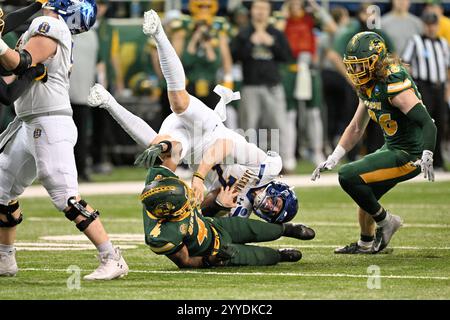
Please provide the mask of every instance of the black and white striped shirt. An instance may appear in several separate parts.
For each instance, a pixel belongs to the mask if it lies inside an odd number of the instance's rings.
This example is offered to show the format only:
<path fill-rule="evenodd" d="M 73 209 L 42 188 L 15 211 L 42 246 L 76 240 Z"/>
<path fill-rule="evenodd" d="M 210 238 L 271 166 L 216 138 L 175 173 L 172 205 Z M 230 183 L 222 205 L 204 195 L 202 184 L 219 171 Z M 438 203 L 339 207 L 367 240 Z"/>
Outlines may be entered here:
<path fill-rule="evenodd" d="M 402 58 L 404 62 L 411 65 L 411 74 L 414 80 L 426 81 L 435 84 L 444 84 L 447 80 L 447 72 L 450 65 L 450 55 L 449 46 L 446 40 L 442 38 L 431 39 L 423 35 L 414 35 L 409 41 L 403 53 Z"/>

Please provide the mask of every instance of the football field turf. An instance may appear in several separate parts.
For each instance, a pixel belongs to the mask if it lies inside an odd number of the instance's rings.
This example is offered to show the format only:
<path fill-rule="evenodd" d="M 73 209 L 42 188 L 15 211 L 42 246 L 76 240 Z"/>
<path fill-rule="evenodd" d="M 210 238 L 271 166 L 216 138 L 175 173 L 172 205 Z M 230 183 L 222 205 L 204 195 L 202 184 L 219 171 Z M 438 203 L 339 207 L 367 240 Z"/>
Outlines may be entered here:
<path fill-rule="evenodd" d="M 78 270 L 83 276 L 97 267 L 96 251 L 80 234 L 73 225 L 54 209 L 48 198 L 22 199 L 21 203 L 26 217 L 18 229 L 17 258 L 20 270 L 15 278 L 0 278 L 0 299 L 224 299 L 450 299 L 450 182 L 424 183 L 398 185 L 381 201 L 386 208 L 404 218 L 404 225 L 394 237 L 390 245 L 394 253 L 374 255 L 334 255 L 333 248 L 358 240 L 359 230 L 356 218 L 356 208 L 348 196 L 338 187 L 296 188 L 300 201 L 300 211 L 295 221 L 305 223 L 316 229 L 316 238 L 311 241 L 300 241 L 285 238 L 265 245 L 275 247 L 298 247 L 304 255 L 299 263 L 284 263 L 269 267 L 247 267 L 181 271 L 165 257 L 153 254 L 144 244 L 140 204 L 137 195 L 87 196 L 86 200 L 101 211 L 101 217 L 115 244 L 120 246 L 131 270 L 126 278 L 107 282 L 78 282 Z"/>

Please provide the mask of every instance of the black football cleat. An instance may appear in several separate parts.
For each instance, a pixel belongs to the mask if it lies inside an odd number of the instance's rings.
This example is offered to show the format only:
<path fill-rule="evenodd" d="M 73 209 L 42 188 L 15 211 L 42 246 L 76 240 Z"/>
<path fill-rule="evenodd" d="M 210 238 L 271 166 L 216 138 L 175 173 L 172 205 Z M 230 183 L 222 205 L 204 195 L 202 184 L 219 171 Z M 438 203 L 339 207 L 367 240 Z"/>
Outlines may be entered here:
<path fill-rule="evenodd" d="M 279 249 L 278 251 L 280 255 L 280 262 L 295 262 L 299 261 L 302 257 L 302 253 L 298 250 L 289 248 L 285 249 Z"/>
<path fill-rule="evenodd" d="M 315 236 L 315 231 L 311 228 L 302 224 L 286 223 L 283 224 L 284 229 L 283 236 L 290 237 L 302 240 L 310 240 L 314 238 Z"/>

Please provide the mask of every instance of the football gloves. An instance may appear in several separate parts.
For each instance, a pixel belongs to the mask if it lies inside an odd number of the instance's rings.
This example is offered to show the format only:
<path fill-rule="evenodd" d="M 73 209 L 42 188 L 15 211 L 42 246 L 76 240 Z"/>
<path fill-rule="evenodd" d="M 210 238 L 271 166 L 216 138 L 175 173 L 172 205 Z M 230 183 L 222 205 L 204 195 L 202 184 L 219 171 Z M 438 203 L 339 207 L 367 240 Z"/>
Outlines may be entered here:
<path fill-rule="evenodd" d="M 313 172 L 311 178 L 312 181 L 314 181 L 319 178 L 320 178 L 320 172 L 326 171 L 327 170 L 331 170 L 337 165 L 341 158 L 345 155 L 346 151 L 345 150 L 341 145 L 337 145 L 337 146 L 331 155 L 328 156 L 327 160 L 319 164 Z"/>
<path fill-rule="evenodd" d="M 134 163 L 134 165 L 138 166 L 142 166 L 148 169 L 154 166 L 157 160 L 161 155 L 162 153 L 166 153 L 171 151 L 172 147 L 172 145 L 170 141 L 164 140 L 157 144 L 151 146 L 143 152 L 138 156 Z M 168 146 L 164 152 L 164 145 Z"/>
<path fill-rule="evenodd" d="M 48 76 L 47 67 L 41 63 L 39 63 L 35 66 L 30 68 L 31 72 L 34 72 L 35 76 L 34 77 L 36 81 L 42 81 L 43 83 L 47 82 L 48 78 Z"/>
<path fill-rule="evenodd" d="M 424 178 L 429 180 L 430 181 L 434 181 L 435 175 L 434 177 L 433 158 L 433 152 L 432 152 L 428 150 L 424 150 L 422 154 L 422 158 L 413 163 L 417 167 L 421 167 L 421 171 L 424 175 Z"/>
<path fill-rule="evenodd" d="M 144 13 L 143 33 L 148 36 L 152 36 L 156 35 L 160 31 L 162 27 L 161 25 L 161 21 L 158 15 L 154 10 L 151 10 Z"/>
<path fill-rule="evenodd" d="M 95 84 L 90 90 L 90 92 L 87 101 L 88 106 L 93 107 L 98 107 L 107 109 L 112 98 L 113 99 L 114 99 L 111 95 L 103 86 L 99 84 Z"/>

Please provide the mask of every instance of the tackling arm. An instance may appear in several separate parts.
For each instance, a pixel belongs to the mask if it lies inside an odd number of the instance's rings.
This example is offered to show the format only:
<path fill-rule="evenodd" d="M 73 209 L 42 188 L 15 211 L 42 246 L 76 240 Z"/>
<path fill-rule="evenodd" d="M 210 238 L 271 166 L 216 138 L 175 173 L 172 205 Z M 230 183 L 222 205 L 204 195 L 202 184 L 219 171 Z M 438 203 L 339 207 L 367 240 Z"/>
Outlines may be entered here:
<path fill-rule="evenodd" d="M 32 16 L 40 10 L 45 2 L 41 0 L 41 2 L 37 1 L 29 5 L 25 8 L 19 9 L 6 15 L 4 19 L 5 24 L 3 29 L 2 36 L 14 30 L 18 27 L 24 23 Z"/>
<path fill-rule="evenodd" d="M 0 63 L 8 70 L 13 70 L 17 73 L 23 72 L 26 69 L 35 64 L 43 62 L 54 55 L 57 49 L 57 43 L 54 39 L 44 36 L 36 35 L 29 40 L 24 49 L 19 52 L 11 49 L 8 47 L 4 48 L 4 42 L 0 38 L 0 53 Z"/>

